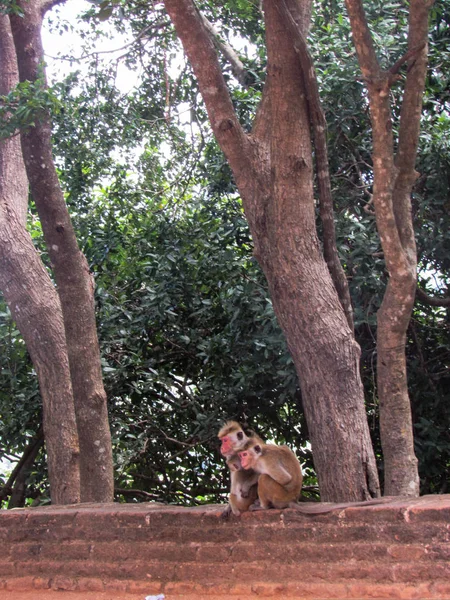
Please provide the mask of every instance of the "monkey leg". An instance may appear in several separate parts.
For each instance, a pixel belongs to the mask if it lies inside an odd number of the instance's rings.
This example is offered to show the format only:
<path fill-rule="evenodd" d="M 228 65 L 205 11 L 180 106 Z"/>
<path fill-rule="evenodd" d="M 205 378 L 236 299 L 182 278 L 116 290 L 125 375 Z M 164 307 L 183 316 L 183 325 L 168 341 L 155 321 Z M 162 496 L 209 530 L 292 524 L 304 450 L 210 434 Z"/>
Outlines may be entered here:
<path fill-rule="evenodd" d="M 244 496 L 232 493 L 229 494 L 229 505 L 232 511 L 235 516 L 239 516 L 243 512 L 247 512 L 252 504 L 257 500 L 258 494 L 258 488 L 257 484 L 253 484 L 249 489 Z"/>
<path fill-rule="evenodd" d="M 290 503 L 298 498 L 298 491 L 296 490 L 291 491 L 282 486 L 268 475 L 263 474 L 259 476 L 258 487 L 258 494 L 261 506 L 262 509 L 275 508 L 280 509 L 289 507 Z"/>

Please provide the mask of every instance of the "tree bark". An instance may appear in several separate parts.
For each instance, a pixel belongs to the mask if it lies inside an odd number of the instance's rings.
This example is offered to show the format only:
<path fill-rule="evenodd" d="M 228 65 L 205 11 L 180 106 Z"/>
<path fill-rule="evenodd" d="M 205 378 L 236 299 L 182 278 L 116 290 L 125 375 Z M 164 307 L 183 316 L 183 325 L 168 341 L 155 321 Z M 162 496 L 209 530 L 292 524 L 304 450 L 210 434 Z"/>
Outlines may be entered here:
<path fill-rule="evenodd" d="M 34 126 L 21 133 L 22 150 L 31 191 L 42 224 L 45 240 L 52 265 L 62 308 L 74 397 L 80 449 L 81 501 L 86 502 L 107 502 L 113 500 L 113 475 L 112 452 L 105 391 L 103 386 L 94 308 L 93 282 L 86 259 L 80 251 L 57 175 L 52 155 L 51 132 L 51 122 L 48 115 L 43 115 Z M 20 80 L 36 81 L 45 63 L 41 38 L 42 21 L 45 10 L 55 3 L 36 0 L 18 0 L 24 16 L 11 15 L 10 18 L 18 62 Z"/>
<path fill-rule="evenodd" d="M 417 261 L 411 209 L 411 192 L 417 175 L 414 169 L 418 144 L 422 96 L 424 90 L 427 60 L 428 15 L 431 3 L 423 0 L 411 0 L 408 37 L 407 72 L 402 105 L 397 154 L 395 156 L 390 105 L 390 86 L 397 78 L 397 71 L 405 60 L 400 60 L 388 71 L 383 71 L 378 62 L 361 0 L 346 0 L 355 45 L 361 70 L 368 89 L 373 136 L 373 164 L 374 168 L 373 201 L 377 224 L 389 278 L 383 301 L 377 316 L 377 379 L 380 404 L 380 430 L 385 472 L 384 495 L 398 495 L 417 496 L 419 492 L 419 478 L 414 446 L 411 410 L 408 392 L 405 354 L 406 334 L 415 298 Z"/>
<path fill-rule="evenodd" d="M 0 288 L 27 346 L 38 376 L 43 404 L 44 426 L 47 439 L 46 447 L 52 502 L 56 504 L 76 503 L 80 500 L 79 450 L 70 374 L 61 309 L 57 293 L 26 229 L 26 215 L 28 199 L 28 184 L 18 136 L 0 142 Z M 7 94 L 18 80 L 16 56 L 8 17 L 0 14 L 0 94 Z"/>
<path fill-rule="evenodd" d="M 318 84 L 313 61 L 308 49 L 306 39 L 301 30 L 301 19 L 297 16 L 296 5 L 296 0 L 282 0 L 279 4 L 279 9 L 285 26 L 292 37 L 295 49 L 298 54 L 307 95 L 309 114 L 313 140 L 320 213 L 323 230 L 323 252 L 331 277 L 347 319 L 350 329 L 354 332 L 354 325 L 353 310 L 348 282 L 343 268 L 340 262 L 336 241 L 333 202 L 329 169 L 327 142 L 327 123 L 321 104 Z"/>
<path fill-rule="evenodd" d="M 214 133 L 232 169 L 242 200 L 253 238 L 256 256 L 266 275 L 276 315 L 285 335 L 298 373 L 322 500 L 327 501 L 363 500 L 379 495 L 378 477 L 369 433 L 359 372 L 359 348 L 354 340 L 322 254 L 316 232 L 313 190 L 313 175 L 309 117 L 304 78 L 292 37 L 281 17 L 275 0 L 264 2 L 268 61 L 265 89 L 252 134 L 248 136 L 239 125 L 211 41 L 192 0 L 165 0 L 166 7 L 196 75 Z M 311 7 L 309 2 L 296 3 L 296 16 L 306 32 Z"/>

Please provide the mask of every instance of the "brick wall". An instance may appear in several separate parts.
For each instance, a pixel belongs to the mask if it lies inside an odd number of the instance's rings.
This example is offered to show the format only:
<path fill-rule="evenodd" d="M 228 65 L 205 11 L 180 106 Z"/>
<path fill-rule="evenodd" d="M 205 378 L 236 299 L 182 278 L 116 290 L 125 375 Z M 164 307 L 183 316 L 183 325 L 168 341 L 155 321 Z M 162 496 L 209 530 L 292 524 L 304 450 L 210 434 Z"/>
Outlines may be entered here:
<path fill-rule="evenodd" d="M 161 595 L 164 599 L 247 600 L 260 597 L 308 599 L 315 598 L 353 598 L 450 599 L 450 494 L 411 500 L 400 499 L 378 505 L 340 509 L 321 515 L 304 514 L 295 510 L 257 512 L 224 521 L 220 516 L 223 507 L 211 506 L 191 509 L 150 504 L 85 505 L 0 511 L 0 598 L 57 598 L 57 591 L 65 590 L 64 598 L 142 598 Z"/>

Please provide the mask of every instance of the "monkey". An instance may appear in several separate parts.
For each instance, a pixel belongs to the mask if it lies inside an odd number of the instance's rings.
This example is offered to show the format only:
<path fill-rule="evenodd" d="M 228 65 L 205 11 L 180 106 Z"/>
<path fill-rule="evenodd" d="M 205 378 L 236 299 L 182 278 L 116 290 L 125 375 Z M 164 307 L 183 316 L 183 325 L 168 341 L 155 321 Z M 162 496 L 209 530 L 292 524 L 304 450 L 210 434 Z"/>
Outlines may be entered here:
<path fill-rule="evenodd" d="M 236 516 L 240 516 L 242 512 L 248 511 L 250 507 L 257 502 L 258 495 L 257 491 L 258 487 L 257 485 L 259 474 L 252 470 L 246 471 L 243 469 L 238 455 L 236 454 L 227 460 L 227 465 L 230 471 L 230 477 L 231 483 L 229 497 L 229 504 L 222 514 L 222 518 L 228 518 L 232 512 Z"/>
<path fill-rule="evenodd" d="M 254 439 L 263 444 L 263 441 L 251 430 L 244 431 L 240 424 L 234 421 L 229 421 L 219 431 L 218 436 L 221 441 L 221 447 L 220 452 L 226 458 L 226 462 L 230 472 L 231 486 L 230 484 L 229 504 L 222 514 L 222 518 L 228 518 L 232 512 L 236 517 L 248 510 L 250 506 L 257 505 L 257 485 L 259 474 L 251 469 L 243 470 L 238 452 L 249 440 Z"/>
<path fill-rule="evenodd" d="M 244 431 L 244 429 L 237 421 L 227 421 L 218 432 L 218 437 L 221 442 L 220 453 L 227 459 L 239 452 L 250 439 L 254 439 L 262 444 L 263 442 L 256 433 L 251 430 Z"/>
<path fill-rule="evenodd" d="M 253 504 L 248 510 L 256 510 L 272 508 L 286 508 L 296 506 L 301 492 L 303 476 L 300 463 L 291 449 L 285 445 L 279 446 L 261 443 L 255 439 L 249 439 L 238 453 L 244 470 L 252 469 L 260 474 L 258 481 L 258 487 L 259 505 Z"/>

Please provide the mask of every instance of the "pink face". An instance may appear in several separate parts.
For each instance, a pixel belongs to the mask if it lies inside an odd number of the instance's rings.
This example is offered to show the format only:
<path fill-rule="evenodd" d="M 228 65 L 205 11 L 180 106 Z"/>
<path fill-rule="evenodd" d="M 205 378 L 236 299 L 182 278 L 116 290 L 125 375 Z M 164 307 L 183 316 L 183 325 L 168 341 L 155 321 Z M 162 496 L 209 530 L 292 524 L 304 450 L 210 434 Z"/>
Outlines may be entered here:
<path fill-rule="evenodd" d="M 220 451 L 223 456 L 230 456 L 234 454 L 244 445 L 245 441 L 245 434 L 241 431 L 234 431 L 226 435 L 221 438 L 221 446 Z"/>
<path fill-rule="evenodd" d="M 239 452 L 242 468 L 247 469 L 251 468 L 251 456 L 250 452 L 246 451 Z"/>
<path fill-rule="evenodd" d="M 221 446 L 220 451 L 223 457 L 224 456 L 228 456 L 234 453 L 233 446 L 233 441 L 231 437 L 229 436 L 224 436 L 221 440 Z"/>

